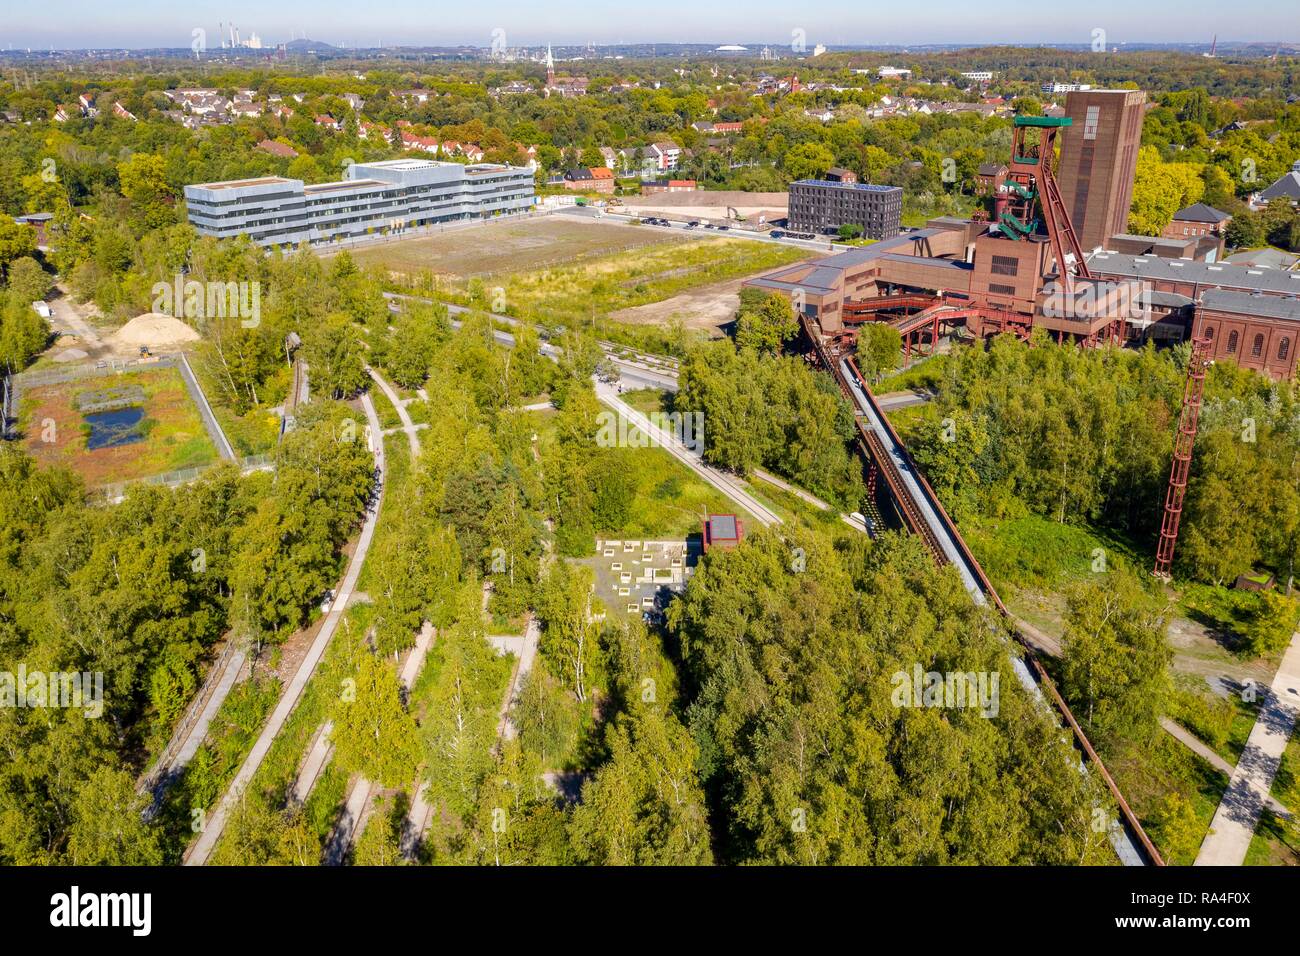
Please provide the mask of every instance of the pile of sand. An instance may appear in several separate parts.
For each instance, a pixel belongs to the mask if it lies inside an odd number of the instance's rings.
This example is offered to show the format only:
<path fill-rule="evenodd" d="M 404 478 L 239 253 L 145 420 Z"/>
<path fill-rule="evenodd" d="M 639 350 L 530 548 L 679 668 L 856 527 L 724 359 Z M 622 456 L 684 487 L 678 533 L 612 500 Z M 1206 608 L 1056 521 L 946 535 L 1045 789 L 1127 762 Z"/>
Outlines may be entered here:
<path fill-rule="evenodd" d="M 67 348 L 53 356 L 52 360 L 56 362 L 66 362 L 82 360 L 88 358 L 88 352 L 77 348 Z"/>
<path fill-rule="evenodd" d="M 146 345 L 152 350 L 162 350 L 181 347 L 199 340 L 200 336 L 194 329 L 183 321 L 167 315 L 158 313 L 145 313 L 129 321 L 110 337 L 110 344 L 121 350 L 133 350 Z"/>

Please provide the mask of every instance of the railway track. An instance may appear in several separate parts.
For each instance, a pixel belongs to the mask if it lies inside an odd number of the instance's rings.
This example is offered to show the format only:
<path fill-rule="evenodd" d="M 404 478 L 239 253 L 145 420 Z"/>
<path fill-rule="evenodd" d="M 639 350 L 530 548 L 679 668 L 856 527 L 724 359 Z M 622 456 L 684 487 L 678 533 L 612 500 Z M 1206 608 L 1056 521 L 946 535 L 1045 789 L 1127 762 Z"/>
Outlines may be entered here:
<path fill-rule="evenodd" d="M 851 370 L 857 381 L 851 384 L 835 357 L 830 355 L 808 316 L 801 319 L 821 365 L 832 372 L 845 395 L 858 411 L 857 391 L 871 409 L 884 434 L 865 425 L 863 414 L 856 417 L 860 438 L 859 447 L 884 480 L 908 530 L 920 535 L 940 565 L 953 563 L 949 555 L 954 553 L 973 580 L 972 596 L 993 605 L 1022 649 L 1023 658 L 1036 685 L 1071 730 L 1077 747 L 1100 777 L 1118 806 L 1125 833 L 1143 863 L 1163 867 L 1165 863 L 1045 668 L 1035 648 L 1023 634 L 956 527 L 875 400 L 851 355 L 842 363 Z M 935 521 L 927 520 L 926 511 L 904 479 L 895 457 L 902 458 Z"/>
<path fill-rule="evenodd" d="M 950 563 L 937 536 L 924 517 L 910 492 L 906 489 L 896 465 L 877 433 L 865 426 L 859 418 L 856 423 L 866 453 L 876 465 L 878 472 L 884 479 L 889 489 L 891 497 L 898 505 L 904 521 L 911 532 L 920 535 L 938 564 L 942 565 Z"/>

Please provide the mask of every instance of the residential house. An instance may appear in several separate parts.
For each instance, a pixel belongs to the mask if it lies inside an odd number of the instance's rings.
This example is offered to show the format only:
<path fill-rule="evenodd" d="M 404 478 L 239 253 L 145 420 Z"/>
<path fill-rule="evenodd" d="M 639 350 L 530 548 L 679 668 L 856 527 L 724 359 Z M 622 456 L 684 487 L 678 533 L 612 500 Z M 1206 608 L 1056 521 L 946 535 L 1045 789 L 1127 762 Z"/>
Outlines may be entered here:
<path fill-rule="evenodd" d="M 432 137 L 422 137 L 405 130 L 401 134 L 401 141 L 404 149 L 420 151 L 435 155 L 440 151 L 440 145 L 438 140 Z"/>
<path fill-rule="evenodd" d="M 1008 168 L 1006 164 L 994 163 L 986 163 L 980 165 L 977 172 L 975 188 L 975 195 L 981 197 L 990 197 L 996 194 L 998 188 L 1006 180 L 1008 173 Z"/>
<path fill-rule="evenodd" d="M 1260 192 L 1252 196 L 1250 205 L 1254 208 L 1260 208 L 1275 200 L 1283 200 L 1288 202 L 1293 206 L 1300 205 L 1300 159 L 1292 164 L 1292 169 Z"/>
<path fill-rule="evenodd" d="M 651 144 L 648 148 L 649 158 L 653 160 L 654 168 L 661 170 L 675 169 L 681 157 L 681 148 L 670 141 L 664 141 Z"/>
<path fill-rule="evenodd" d="M 666 193 L 687 192 L 697 191 L 699 187 L 696 180 L 686 179 L 678 180 L 669 179 L 646 182 L 642 182 L 641 191 L 643 195 Z"/>
<path fill-rule="evenodd" d="M 258 143 L 258 148 L 272 155 L 282 158 L 294 158 L 299 155 L 297 151 L 288 145 L 267 139 L 265 139 Z"/>
<path fill-rule="evenodd" d="M 494 97 L 529 94 L 535 92 L 535 88 L 530 82 L 523 80 L 513 80 L 499 87 L 494 88 L 491 92 Z"/>
<path fill-rule="evenodd" d="M 564 187 L 570 190 L 613 194 L 615 187 L 615 180 L 612 170 L 606 167 L 599 167 L 583 168 L 568 170 L 564 175 Z"/>

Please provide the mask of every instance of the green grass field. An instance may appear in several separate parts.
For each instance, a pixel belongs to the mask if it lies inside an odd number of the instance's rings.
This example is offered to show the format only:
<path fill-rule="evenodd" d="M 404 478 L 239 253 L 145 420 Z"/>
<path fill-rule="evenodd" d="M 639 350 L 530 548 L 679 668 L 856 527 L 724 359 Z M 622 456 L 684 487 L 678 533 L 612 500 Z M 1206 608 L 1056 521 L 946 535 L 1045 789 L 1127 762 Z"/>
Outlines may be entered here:
<path fill-rule="evenodd" d="M 1150 744 L 1141 747 L 1129 745 L 1103 750 L 1103 759 L 1132 808 L 1170 865 L 1191 865 L 1227 784 L 1227 778 L 1167 734 L 1159 733 Z M 1151 826 L 1167 794 L 1177 793 L 1189 802 L 1195 817 L 1195 839 L 1176 849 L 1162 843 L 1161 834 Z"/>
<path fill-rule="evenodd" d="M 551 325 L 574 326 L 600 320 L 621 309 L 660 301 L 700 286 L 739 278 L 798 261 L 810 255 L 806 250 L 734 239 L 709 239 L 662 244 L 604 256 L 564 266 L 506 273 L 493 280 L 504 292 L 505 309 L 510 315 Z M 461 287 L 477 307 L 489 308 L 494 292 L 476 285 Z"/>
<path fill-rule="evenodd" d="M 636 483 L 628 521 L 620 528 L 598 529 L 603 533 L 632 537 L 675 539 L 700 531 L 703 514 L 713 512 L 729 513 L 738 510 L 734 503 L 700 479 L 662 448 L 644 448 L 628 450 Z"/>
<path fill-rule="evenodd" d="M 645 388 L 624 392 L 621 397 L 626 402 L 638 411 L 648 414 L 652 412 L 671 412 L 671 396 L 665 389 Z"/>

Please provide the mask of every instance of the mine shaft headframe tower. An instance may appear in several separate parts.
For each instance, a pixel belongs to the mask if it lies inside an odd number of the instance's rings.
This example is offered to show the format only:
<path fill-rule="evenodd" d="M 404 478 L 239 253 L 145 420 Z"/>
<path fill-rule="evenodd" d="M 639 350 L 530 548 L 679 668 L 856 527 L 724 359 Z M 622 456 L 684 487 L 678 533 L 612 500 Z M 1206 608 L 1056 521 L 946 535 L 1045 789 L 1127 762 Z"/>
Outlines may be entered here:
<path fill-rule="evenodd" d="M 998 192 L 995 211 L 996 227 L 1008 238 L 1018 240 L 1037 234 L 1040 222 L 1045 227 L 1052 249 L 1061 286 L 1066 294 L 1073 292 L 1073 277 L 1091 278 L 1083 252 L 1067 211 L 1052 169 L 1057 133 L 1061 128 L 1072 124 L 1070 117 L 1015 116 L 1013 128 L 1013 140 L 1007 177 Z"/>

